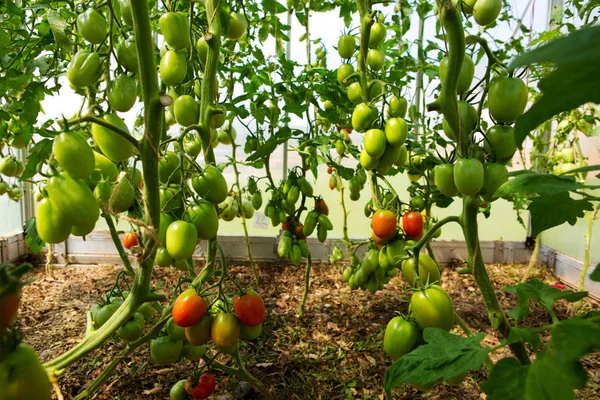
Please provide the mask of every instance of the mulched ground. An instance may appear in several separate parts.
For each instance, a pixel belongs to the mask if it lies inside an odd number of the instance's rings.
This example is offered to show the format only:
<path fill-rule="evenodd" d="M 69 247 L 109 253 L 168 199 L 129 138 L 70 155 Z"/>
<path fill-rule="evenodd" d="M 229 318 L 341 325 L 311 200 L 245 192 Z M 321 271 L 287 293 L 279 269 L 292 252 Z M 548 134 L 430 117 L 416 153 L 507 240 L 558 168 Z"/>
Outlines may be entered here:
<path fill-rule="evenodd" d="M 383 330 L 396 311 L 406 312 L 408 296 L 406 284 L 397 277 L 383 290 L 373 295 L 359 291 L 350 291 L 341 278 L 342 266 L 323 265 L 315 267 L 305 316 L 299 319 L 297 312 L 303 289 L 304 268 L 259 264 L 261 284 L 260 291 L 268 309 L 268 319 L 265 323 L 261 341 L 241 344 L 241 352 L 246 360 L 248 370 L 269 388 L 276 399 L 383 399 L 382 386 L 384 372 L 391 362 L 382 351 Z M 25 336 L 25 341 L 33 346 L 44 362 L 60 354 L 82 339 L 86 325 L 86 312 L 112 285 L 119 268 L 111 265 L 55 268 L 53 279 L 46 276 L 43 268 L 38 268 L 30 277 L 36 280 L 24 289 L 23 300 L 18 324 Z M 149 358 L 149 346 L 143 346 L 130 358 L 125 359 L 94 399 L 168 399 L 170 387 L 180 379 L 186 379 L 193 364 L 188 361 L 168 367 L 154 365 Z M 473 330 L 487 332 L 485 343 L 492 346 L 498 343 L 490 327 L 481 297 L 471 277 L 458 275 L 452 267 L 444 270 L 443 285 L 453 299 L 456 310 Z M 59 381 L 65 400 L 77 395 L 117 354 L 124 344 L 112 338 L 106 345 L 68 368 Z M 472 400 L 485 398 L 478 385 L 485 377 L 484 372 L 474 372 L 458 387 L 439 385 L 425 395 L 407 386 L 394 392 L 394 399 L 445 399 Z M 508 310 L 517 304 L 513 295 L 504 294 L 502 288 L 508 284 L 515 284 L 524 272 L 524 265 L 490 265 L 489 270 L 503 307 Z M 600 354 L 595 353 L 582 360 L 590 376 L 588 387 L 576 393 L 578 399 L 600 399 Z M 217 372 L 218 384 L 215 399 L 258 398 L 252 395 L 244 397 L 235 379 Z M 168 294 L 177 281 L 177 271 L 170 268 L 157 268 L 153 284 Z M 523 325 L 536 327 L 548 324 L 551 317 L 540 307 L 533 307 L 533 313 Z M 230 272 L 244 283 L 250 283 L 249 266 L 236 266 Z M 539 267 L 533 276 L 548 283 L 558 281 L 549 271 Z M 558 318 L 568 318 L 570 311 L 566 303 L 558 303 L 557 311 Z M 598 303 L 586 301 L 583 309 L 598 308 Z M 494 354 L 493 359 L 503 354 Z"/>

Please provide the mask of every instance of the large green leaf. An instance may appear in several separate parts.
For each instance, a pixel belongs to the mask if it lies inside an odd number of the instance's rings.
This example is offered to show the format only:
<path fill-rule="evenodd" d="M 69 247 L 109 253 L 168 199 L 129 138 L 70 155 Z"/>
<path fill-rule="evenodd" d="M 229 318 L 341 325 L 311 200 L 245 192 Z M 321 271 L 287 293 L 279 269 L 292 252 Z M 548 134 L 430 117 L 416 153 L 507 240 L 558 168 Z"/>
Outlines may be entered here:
<path fill-rule="evenodd" d="M 540 174 L 533 171 L 524 171 L 502 185 L 494 194 L 499 197 L 505 197 L 512 194 L 519 193 L 527 195 L 538 194 L 553 194 L 585 189 L 585 185 L 579 183 L 568 177 L 561 177 L 545 174 Z"/>
<path fill-rule="evenodd" d="M 515 68 L 541 62 L 551 62 L 556 64 L 556 69 L 540 81 L 538 86 L 542 93 L 538 101 L 523 115 L 517 121 L 515 127 L 515 141 L 519 147 L 530 132 L 541 124 L 559 113 L 573 109 L 589 102 L 600 103 L 600 74 L 596 71 L 600 63 L 600 53 L 598 49 L 600 45 L 600 26 L 589 28 L 585 28 L 518 57 L 511 63 L 510 68 L 514 70 Z"/>
<path fill-rule="evenodd" d="M 424 333 L 424 339 L 428 344 L 420 346 L 416 349 L 400 358 L 385 372 L 384 388 L 388 392 L 404 383 L 428 384 L 443 379 L 449 379 L 460 375 L 469 370 L 478 370 L 487 358 L 490 349 L 482 347 L 480 343 L 486 335 L 482 333 L 466 338 L 454 335 L 437 328 L 425 328 Z"/>
<path fill-rule="evenodd" d="M 577 219 L 584 217 L 586 211 L 591 211 L 594 209 L 593 204 L 586 200 L 574 200 L 567 192 L 563 192 L 552 195 L 545 195 L 533 198 L 528 207 L 532 218 L 532 235 L 535 236 L 546 230 L 563 224 L 566 222 L 573 226 L 577 221 Z"/>

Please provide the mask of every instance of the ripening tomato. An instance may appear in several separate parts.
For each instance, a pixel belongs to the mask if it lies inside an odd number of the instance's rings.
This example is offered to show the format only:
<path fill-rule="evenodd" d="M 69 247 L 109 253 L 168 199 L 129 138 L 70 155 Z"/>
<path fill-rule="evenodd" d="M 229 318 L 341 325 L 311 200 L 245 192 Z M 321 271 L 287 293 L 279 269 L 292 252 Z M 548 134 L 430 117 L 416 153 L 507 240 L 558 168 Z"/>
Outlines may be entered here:
<path fill-rule="evenodd" d="M 454 181 L 459 192 L 465 196 L 475 196 L 482 188 L 484 181 L 484 169 L 482 164 L 479 160 L 472 158 L 467 159 L 461 159 L 457 160 L 454 166 Z"/>
<path fill-rule="evenodd" d="M 240 332 L 240 323 L 238 319 L 234 314 L 221 312 L 222 313 L 217 314 L 213 321 L 211 328 L 211 335 L 213 342 L 218 349 L 229 349 L 238 344 Z"/>
<path fill-rule="evenodd" d="M 325 201 L 325 200 L 321 198 L 322 199 L 315 200 L 315 208 L 318 212 L 327 216 L 329 215 L 329 210 L 328 206 Z"/>
<path fill-rule="evenodd" d="M 407 320 L 400 316 L 398 316 L 389 321 L 385 330 L 383 346 L 385 353 L 395 361 L 412 350 L 415 346 L 419 335 L 418 329 L 414 323 Z"/>
<path fill-rule="evenodd" d="M 528 99 L 528 90 L 526 85 L 520 78 L 500 77 L 493 80 L 490 86 L 488 99 L 489 103 L 489 110 L 491 115 L 495 121 L 506 123 L 513 123 L 518 117 L 522 115 L 527 105 Z"/>
<path fill-rule="evenodd" d="M 423 329 L 429 327 L 442 329 L 448 331 L 454 326 L 454 310 L 451 298 L 444 289 L 437 285 L 432 285 L 431 287 L 414 293 L 411 298 L 410 305 L 413 314 L 416 320 Z"/>
<path fill-rule="evenodd" d="M 194 325 L 190 327 L 185 328 L 185 332 L 186 338 L 189 343 L 194 346 L 200 346 L 205 344 L 209 342 L 211 338 L 211 329 L 213 321 L 213 317 L 209 314 L 205 314 L 199 322 Z"/>
<path fill-rule="evenodd" d="M 191 288 L 181 293 L 176 300 L 173 306 L 172 315 L 173 320 L 178 326 L 186 328 L 191 327 L 198 323 L 205 315 L 208 308 L 208 304 L 206 300 L 197 294 L 195 289 Z"/>
<path fill-rule="evenodd" d="M 387 210 L 378 210 L 373 216 L 372 221 L 372 225 L 373 233 L 378 237 L 382 239 L 387 239 L 396 234 L 397 228 L 397 218 L 394 212 Z"/>
<path fill-rule="evenodd" d="M 14 289 L 6 289 L 0 296 L 0 332 L 4 332 L 8 328 L 12 326 L 16 319 L 17 314 L 20 303 L 21 293 L 18 287 Z"/>
<path fill-rule="evenodd" d="M 126 249 L 130 249 L 133 247 L 138 245 L 138 236 L 137 232 L 129 232 L 125 234 L 123 241 L 123 245 Z"/>
<path fill-rule="evenodd" d="M 353 55 L 356 49 L 356 37 L 349 35 L 344 35 L 340 37 L 338 42 L 338 46 L 337 50 L 341 58 L 346 59 L 350 59 Z"/>
<path fill-rule="evenodd" d="M 414 211 L 412 212 L 408 212 L 403 215 L 402 222 L 403 228 L 407 236 L 414 239 L 420 238 L 422 234 L 424 229 L 424 225 L 423 218 L 419 212 Z"/>
<path fill-rule="evenodd" d="M 206 399 L 214 392 L 216 384 L 215 380 L 212 375 L 208 373 L 204 373 L 204 374 L 200 376 L 198 383 L 194 385 L 189 393 L 194 399 Z"/>
<path fill-rule="evenodd" d="M 233 308 L 235 313 L 240 321 L 245 324 L 252 327 L 262 324 L 265 318 L 266 310 L 262 299 L 259 294 L 252 290 L 248 290 L 244 295 L 234 297 L 233 302 Z"/>

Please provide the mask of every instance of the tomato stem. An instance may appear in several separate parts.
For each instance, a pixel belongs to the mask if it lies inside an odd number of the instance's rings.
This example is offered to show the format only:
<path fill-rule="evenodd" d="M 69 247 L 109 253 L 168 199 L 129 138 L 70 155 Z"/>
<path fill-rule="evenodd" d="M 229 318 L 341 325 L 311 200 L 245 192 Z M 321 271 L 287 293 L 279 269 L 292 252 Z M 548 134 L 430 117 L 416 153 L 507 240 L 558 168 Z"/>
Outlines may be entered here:
<path fill-rule="evenodd" d="M 114 223 L 110 215 L 102 214 L 106 222 L 110 232 L 111 238 L 118 252 L 121 259 L 126 270 L 127 275 L 132 276 L 136 275 L 132 267 L 128 256 L 119 237 Z"/>

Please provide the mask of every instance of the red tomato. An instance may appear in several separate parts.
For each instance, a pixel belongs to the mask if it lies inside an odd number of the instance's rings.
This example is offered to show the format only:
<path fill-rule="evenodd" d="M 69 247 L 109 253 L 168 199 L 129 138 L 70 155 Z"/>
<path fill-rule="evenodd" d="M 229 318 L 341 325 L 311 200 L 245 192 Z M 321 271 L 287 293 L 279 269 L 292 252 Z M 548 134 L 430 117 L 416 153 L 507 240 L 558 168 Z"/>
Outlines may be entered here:
<path fill-rule="evenodd" d="M 233 300 L 233 309 L 239 320 L 243 323 L 249 326 L 254 327 L 262 324 L 265 318 L 266 310 L 262 299 L 259 294 L 252 290 L 250 290 L 242 296 L 236 296 Z"/>
<path fill-rule="evenodd" d="M 194 399 L 203 399 L 207 398 L 214 392 L 216 384 L 215 380 L 212 375 L 208 373 L 204 373 L 199 379 L 198 383 L 192 387 L 189 393 Z"/>
<path fill-rule="evenodd" d="M 133 247 L 138 245 L 138 234 L 135 232 L 129 232 L 124 235 L 123 244 L 126 249 L 130 249 Z"/>
<path fill-rule="evenodd" d="M 403 228 L 407 236 L 414 239 L 421 237 L 423 232 L 424 228 L 423 216 L 419 212 L 413 211 L 414 212 L 409 212 L 403 215 Z"/>
<path fill-rule="evenodd" d="M 174 304 L 172 312 L 172 316 L 174 321 L 178 326 L 187 328 L 192 326 L 199 322 L 206 313 L 208 306 L 207 300 L 197 294 L 195 289 L 192 288 L 185 291 L 179 295 Z"/>
<path fill-rule="evenodd" d="M 330 174 L 334 173 L 333 172 L 333 168 L 332 167 L 328 167 L 327 169 L 327 173 Z"/>
<path fill-rule="evenodd" d="M 372 219 L 372 226 L 373 232 L 378 238 L 385 239 L 389 238 L 395 234 L 397 229 L 397 221 L 395 213 L 389 210 L 378 210 L 374 215 Z"/>
<path fill-rule="evenodd" d="M 326 215 L 327 217 L 329 214 L 329 210 L 328 206 L 324 200 L 322 199 L 320 199 L 315 201 L 315 209 L 322 214 Z"/>
<path fill-rule="evenodd" d="M 20 302 L 20 293 L 19 292 L 15 293 L 6 293 L 0 296 L 0 332 L 2 332 L 13 324 L 16 318 L 18 309 Z"/>

